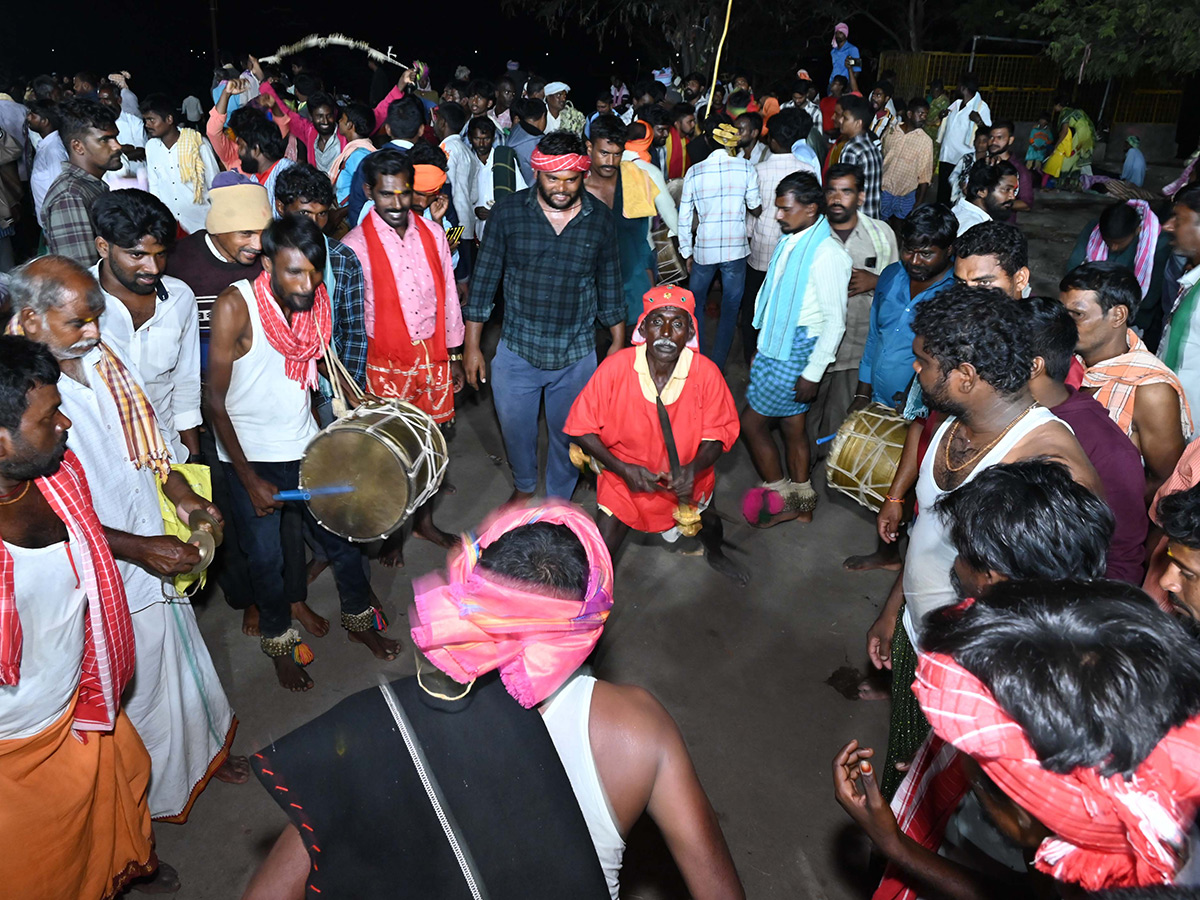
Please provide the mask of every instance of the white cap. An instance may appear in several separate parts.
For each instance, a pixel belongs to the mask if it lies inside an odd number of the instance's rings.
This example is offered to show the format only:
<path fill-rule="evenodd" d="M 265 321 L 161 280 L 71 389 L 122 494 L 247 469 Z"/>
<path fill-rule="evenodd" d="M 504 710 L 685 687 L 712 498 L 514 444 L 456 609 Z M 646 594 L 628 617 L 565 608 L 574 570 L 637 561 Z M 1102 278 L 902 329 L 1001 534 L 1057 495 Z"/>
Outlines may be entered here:
<path fill-rule="evenodd" d="M 566 83 L 559 81 L 554 81 L 545 85 L 544 94 L 547 96 L 561 92 L 568 92 L 572 89 Z"/>

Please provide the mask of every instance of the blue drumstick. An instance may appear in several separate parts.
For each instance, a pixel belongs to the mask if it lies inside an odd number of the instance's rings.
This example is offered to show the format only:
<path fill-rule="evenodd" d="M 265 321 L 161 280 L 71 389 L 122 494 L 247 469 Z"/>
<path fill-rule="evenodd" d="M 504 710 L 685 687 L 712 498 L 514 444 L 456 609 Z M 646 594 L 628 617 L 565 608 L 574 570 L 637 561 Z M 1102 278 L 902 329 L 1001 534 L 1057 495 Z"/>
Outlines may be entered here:
<path fill-rule="evenodd" d="M 348 484 L 342 484 L 316 488 L 308 490 L 302 489 L 281 491 L 273 495 L 273 499 L 281 501 L 306 501 L 315 496 L 333 495 L 354 492 L 355 488 Z"/>
<path fill-rule="evenodd" d="M 815 444 L 819 446 L 832 441 L 836 437 L 836 433 L 830 435 L 816 439 Z"/>

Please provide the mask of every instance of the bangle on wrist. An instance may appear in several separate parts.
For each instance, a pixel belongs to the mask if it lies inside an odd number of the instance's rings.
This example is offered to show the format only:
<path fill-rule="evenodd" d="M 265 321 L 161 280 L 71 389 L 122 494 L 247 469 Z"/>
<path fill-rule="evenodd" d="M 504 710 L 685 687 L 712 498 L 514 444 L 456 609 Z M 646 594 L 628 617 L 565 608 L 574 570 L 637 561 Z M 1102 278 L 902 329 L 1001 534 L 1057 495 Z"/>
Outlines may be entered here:
<path fill-rule="evenodd" d="M 885 502 L 895 503 L 901 505 L 905 504 L 903 498 L 898 498 L 893 496 L 889 494 L 885 496 Z"/>
<path fill-rule="evenodd" d="M 861 393 L 855 393 L 854 396 L 855 399 L 870 399 L 870 395 Z"/>
<path fill-rule="evenodd" d="M 451 353 L 448 357 L 449 361 L 453 362 L 456 361 L 463 361 L 464 357 L 462 353 Z"/>

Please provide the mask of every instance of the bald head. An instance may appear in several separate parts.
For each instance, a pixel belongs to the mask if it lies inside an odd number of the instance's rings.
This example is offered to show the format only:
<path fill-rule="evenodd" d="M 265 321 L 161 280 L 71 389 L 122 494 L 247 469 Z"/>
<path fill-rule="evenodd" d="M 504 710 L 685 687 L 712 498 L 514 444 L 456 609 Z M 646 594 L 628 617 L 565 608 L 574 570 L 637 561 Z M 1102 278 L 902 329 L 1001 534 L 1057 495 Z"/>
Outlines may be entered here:
<path fill-rule="evenodd" d="M 80 358 L 96 346 L 100 340 L 98 320 L 105 307 L 105 299 L 97 282 L 85 268 L 73 260 L 60 256 L 48 256 L 35 259 L 17 268 L 11 275 L 9 289 L 14 317 L 28 338 L 44 345 L 60 360 Z"/>

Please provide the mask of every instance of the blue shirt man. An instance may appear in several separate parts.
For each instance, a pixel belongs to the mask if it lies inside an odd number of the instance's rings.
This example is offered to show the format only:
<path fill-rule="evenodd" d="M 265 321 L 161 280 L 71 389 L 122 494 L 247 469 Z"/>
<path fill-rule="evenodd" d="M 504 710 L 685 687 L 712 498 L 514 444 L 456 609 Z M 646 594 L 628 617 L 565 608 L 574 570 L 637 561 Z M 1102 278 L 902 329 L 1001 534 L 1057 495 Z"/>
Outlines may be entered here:
<path fill-rule="evenodd" d="M 849 80 L 850 75 L 847 65 L 847 59 L 853 59 L 861 63 L 861 56 L 857 47 L 848 41 L 848 25 L 839 22 L 835 27 L 831 53 L 832 69 L 829 81 L 832 85 L 833 78 L 840 75 Z M 861 72 L 861 65 L 855 64 L 853 68 L 854 72 Z"/>
<path fill-rule="evenodd" d="M 918 305 L 953 283 L 953 244 L 957 229 L 957 220 L 943 204 L 931 204 L 916 208 L 900 226 L 900 261 L 885 268 L 879 276 L 870 313 L 870 324 L 861 362 L 853 409 L 874 401 L 902 411 L 914 370 L 913 335 L 911 324 Z"/>
<path fill-rule="evenodd" d="M 1122 172 L 1121 179 L 1129 182 L 1140 187 L 1144 184 L 1146 172 L 1146 159 L 1140 148 L 1140 138 L 1134 135 L 1130 135 L 1126 139 L 1129 148 L 1126 155 Z"/>

